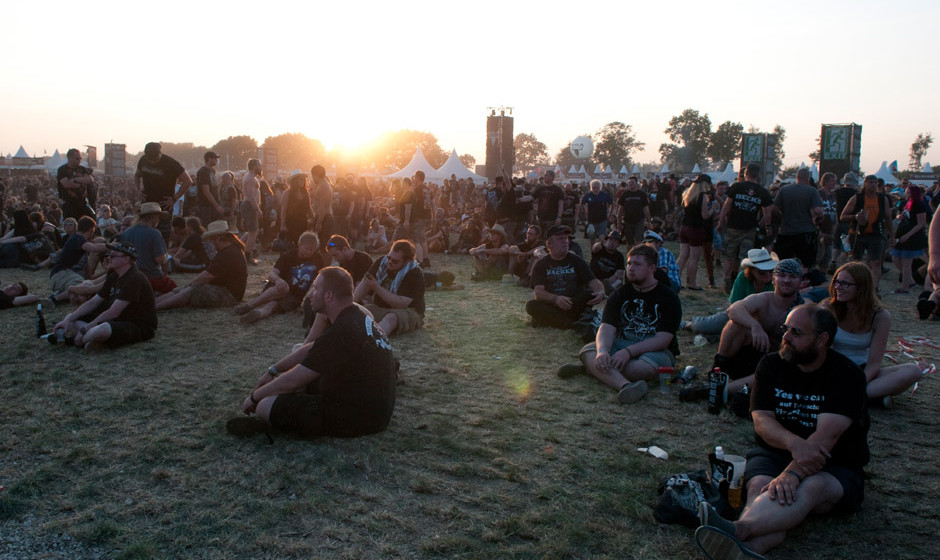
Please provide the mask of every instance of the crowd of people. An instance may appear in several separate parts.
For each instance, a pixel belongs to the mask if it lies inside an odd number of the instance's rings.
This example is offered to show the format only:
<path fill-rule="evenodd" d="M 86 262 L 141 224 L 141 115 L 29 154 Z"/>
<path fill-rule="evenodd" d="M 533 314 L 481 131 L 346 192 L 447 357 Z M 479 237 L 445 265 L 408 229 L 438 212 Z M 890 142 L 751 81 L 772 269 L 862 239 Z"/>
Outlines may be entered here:
<path fill-rule="evenodd" d="M 881 367 L 892 319 L 878 294 L 921 292 L 916 308 L 922 320 L 940 318 L 935 282 L 940 285 L 940 229 L 929 220 L 940 201 L 940 182 L 927 191 L 906 182 L 891 192 L 875 177 L 823 174 L 817 186 L 804 168 L 790 182 L 761 186 L 759 167 L 748 165 L 740 182 L 712 184 L 711 176 L 630 178 L 620 183 L 557 184 L 551 170 L 534 182 L 506 176 L 484 185 L 453 177 L 439 185 L 426 183 L 424 173 L 389 184 L 348 176 L 330 180 L 321 165 L 270 184 L 255 158 L 242 170 L 217 173 L 219 155 L 209 151 L 194 178 L 156 143 L 148 143 L 132 180 L 96 177 L 73 149 L 51 185 L 35 179 L 0 184 L 3 211 L 0 266 L 49 270 L 48 298 L 21 282 L 0 290 L 0 309 L 43 302 L 72 308 L 52 329 L 69 343 L 90 350 L 145 341 L 157 335 L 158 312 L 176 307 L 228 308 L 249 326 L 275 314 L 303 310 L 307 339 L 264 372 L 226 428 L 238 437 L 280 430 L 307 436 L 357 436 L 384 430 L 393 414 L 397 365 L 388 337 L 422 328 L 433 253 L 468 254 L 474 281 L 510 281 L 533 292 L 525 307 L 532 327 L 576 328 L 584 343 L 575 362 L 558 368 L 560 378 L 589 374 L 613 390 L 623 405 L 642 400 L 663 369 L 675 367 L 680 329 L 710 335 L 719 341 L 712 367 L 726 377 L 685 389 L 685 400 L 708 397 L 753 420 L 759 448 L 748 459 L 745 513 L 734 523 L 703 505 L 698 542 L 709 555 L 733 549 L 760 556 L 810 513 L 860 508 L 870 406 L 884 407 L 923 376 L 916 363 Z M 724 290 L 731 306 L 712 316 L 683 319 L 680 291 Z M 264 246 L 278 254 L 259 295 L 245 301 L 248 279 Z M 898 288 L 881 287 L 886 261 L 898 267 Z M 699 261 L 704 259 L 708 285 L 699 285 Z M 663 244 L 678 240 L 679 259 Z M 181 286 L 179 273 L 195 274 Z"/>

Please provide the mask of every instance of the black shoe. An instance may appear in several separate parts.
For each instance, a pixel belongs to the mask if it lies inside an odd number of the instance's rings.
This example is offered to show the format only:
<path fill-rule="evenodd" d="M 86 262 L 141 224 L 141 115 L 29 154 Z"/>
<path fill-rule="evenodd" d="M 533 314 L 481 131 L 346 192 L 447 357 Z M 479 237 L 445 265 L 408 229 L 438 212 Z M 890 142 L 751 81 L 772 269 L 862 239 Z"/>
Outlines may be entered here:
<path fill-rule="evenodd" d="M 562 365 L 557 371 L 557 376 L 560 378 L 565 379 L 585 374 L 586 373 L 583 364 L 579 363 L 573 363 Z"/>
<path fill-rule="evenodd" d="M 707 400 L 709 396 L 709 386 L 699 384 L 681 388 L 679 392 L 679 400 L 682 402 L 695 402 Z"/>
<path fill-rule="evenodd" d="M 230 434 L 237 437 L 250 437 L 256 435 L 263 434 L 268 435 L 270 440 L 270 425 L 259 418 L 254 416 L 241 416 L 229 419 L 226 424 L 226 430 Z"/>
<path fill-rule="evenodd" d="M 927 299 L 921 299 L 917 302 L 916 306 L 920 320 L 924 320 L 928 319 L 933 312 L 935 308 L 935 303 Z"/>

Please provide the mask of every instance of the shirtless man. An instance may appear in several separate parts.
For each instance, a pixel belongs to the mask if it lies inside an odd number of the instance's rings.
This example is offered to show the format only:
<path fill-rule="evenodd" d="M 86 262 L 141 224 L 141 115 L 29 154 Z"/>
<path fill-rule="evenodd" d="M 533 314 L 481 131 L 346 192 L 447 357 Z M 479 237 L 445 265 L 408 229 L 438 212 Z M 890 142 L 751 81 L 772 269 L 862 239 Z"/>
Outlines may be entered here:
<path fill-rule="evenodd" d="M 249 264 L 258 265 L 257 252 L 255 246 L 259 229 L 259 224 L 262 213 L 260 206 L 260 191 L 261 187 L 259 179 L 262 175 L 262 165 L 260 160 L 253 158 L 248 161 L 247 171 L 242 180 L 242 191 L 243 195 L 242 212 L 244 227 L 247 232 L 246 241 L 246 254 Z"/>

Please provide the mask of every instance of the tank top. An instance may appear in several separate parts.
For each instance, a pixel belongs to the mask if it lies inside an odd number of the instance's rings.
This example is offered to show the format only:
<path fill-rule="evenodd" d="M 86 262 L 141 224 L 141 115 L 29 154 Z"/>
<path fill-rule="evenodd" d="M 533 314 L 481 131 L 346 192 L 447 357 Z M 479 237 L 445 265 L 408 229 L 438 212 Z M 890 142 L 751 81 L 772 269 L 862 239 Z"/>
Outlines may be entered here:
<path fill-rule="evenodd" d="M 837 331 L 832 345 L 832 349 L 844 355 L 857 365 L 860 366 L 867 363 L 873 334 L 873 330 L 861 333 L 853 333 L 843 330 L 841 327 L 837 327 Z"/>

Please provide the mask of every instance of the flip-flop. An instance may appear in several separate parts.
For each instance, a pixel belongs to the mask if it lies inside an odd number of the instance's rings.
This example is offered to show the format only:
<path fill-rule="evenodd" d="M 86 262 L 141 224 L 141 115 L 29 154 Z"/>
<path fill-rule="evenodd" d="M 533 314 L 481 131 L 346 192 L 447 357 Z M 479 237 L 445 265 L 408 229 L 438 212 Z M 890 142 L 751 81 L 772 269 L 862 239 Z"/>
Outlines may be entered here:
<path fill-rule="evenodd" d="M 765 556 L 760 555 L 749 548 L 733 536 L 715 527 L 702 525 L 695 532 L 695 542 L 708 560 L 745 560 L 750 559 L 767 560 Z"/>

